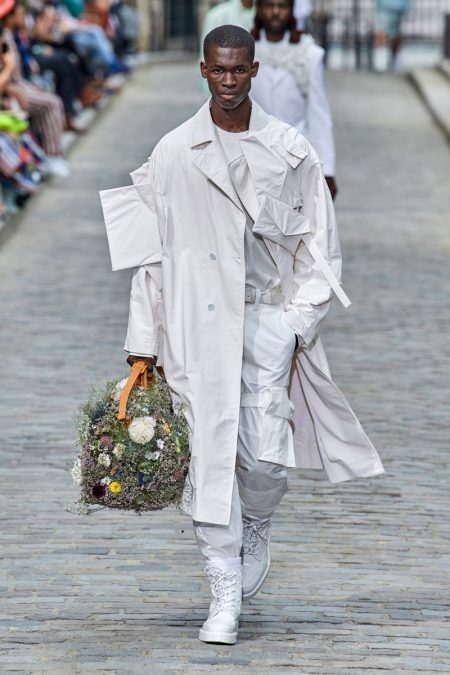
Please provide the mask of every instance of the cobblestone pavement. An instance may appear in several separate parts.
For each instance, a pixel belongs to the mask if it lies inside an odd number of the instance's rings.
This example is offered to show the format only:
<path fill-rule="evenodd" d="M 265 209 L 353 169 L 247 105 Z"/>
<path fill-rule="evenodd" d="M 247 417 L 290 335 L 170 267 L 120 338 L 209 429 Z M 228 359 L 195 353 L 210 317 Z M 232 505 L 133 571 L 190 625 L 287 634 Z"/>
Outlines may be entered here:
<path fill-rule="evenodd" d="M 228 647 L 201 644 L 196 637 L 207 610 L 207 590 L 188 519 L 171 511 L 142 516 L 103 512 L 83 520 L 62 510 L 76 495 L 66 468 L 74 453 L 74 416 L 77 403 L 86 397 L 93 378 L 124 373 L 122 346 L 127 316 L 128 273 L 111 274 L 96 190 L 126 183 L 127 172 L 143 161 L 160 134 L 189 116 L 199 102 L 191 64 L 162 66 L 140 72 L 90 135 L 79 143 L 73 156 L 72 179 L 52 185 L 35 199 L 19 230 L 0 251 L 0 349 L 2 356 L 1 485 L 1 673 L 46 673 L 285 673 L 450 672 L 449 587 L 450 556 L 448 435 L 445 420 L 450 355 L 448 340 L 448 262 L 450 246 L 448 202 L 449 150 L 410 87 L 402 79 L 333 73 L 328 84 L 336 118 L 340 164 L 338 209 L 345 260 L 345 285 L 354 303 L 348 310 L 333 308 L 324 336 L 336 380 L 341 384 L 383 457 L 388 474 L 380 478 L 334 486 L 291 474 L 291 488 L 275 518 L 272 570 L 261 593 L 244 607 L 239 645 Z"/>

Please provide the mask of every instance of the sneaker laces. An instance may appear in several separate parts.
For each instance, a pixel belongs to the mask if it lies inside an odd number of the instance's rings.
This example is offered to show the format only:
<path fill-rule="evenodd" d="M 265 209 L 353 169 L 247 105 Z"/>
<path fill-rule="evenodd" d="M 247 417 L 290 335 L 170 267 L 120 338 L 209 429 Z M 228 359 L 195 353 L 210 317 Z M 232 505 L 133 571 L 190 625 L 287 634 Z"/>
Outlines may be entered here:
<path fill-rule="evenodd" d="M 237 610 L 238 600 L 236 590 L 236 585 L 239 581 L 238 577 L 241 570 L 235 570 L 225 571 L 218 568 L 207 567 L 205 569 L 210 581 L 212 601 L 211 614 L 214 615 L 222 611 L 229 611 L 233 613 Z"/>
<path fill-rule="evenodd" d="M 265 547 L 269 546 L 270 528 L 271 520 L 257 521 L 244 520 L 243 535 L 243 551 L 245 555 L 249 555 L 256 556 L 258 550 L 261 546 L 261 544 Z"/>

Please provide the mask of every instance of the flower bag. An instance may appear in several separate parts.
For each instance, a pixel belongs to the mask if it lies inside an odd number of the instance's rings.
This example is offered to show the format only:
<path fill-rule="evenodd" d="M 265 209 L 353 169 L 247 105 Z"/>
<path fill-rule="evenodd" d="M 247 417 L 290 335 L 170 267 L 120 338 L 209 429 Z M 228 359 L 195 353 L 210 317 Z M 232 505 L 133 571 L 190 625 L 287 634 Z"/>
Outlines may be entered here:
<path fill-rule="evenodd" d="M 72 477 L 81 489 L 80 499 L 66 510 L 82 514 L 107 507 L 141 512 L 162 509 L 170 505 L 179 505 L 189 464 L 189 431 L 181 406 L 174 406 L 171 392 L 164 378 L 162 370 L 148 382 L 147 367 L 142 360 L 133 365 L 130 376 L 127 380 L 109 382 L 99 397 L 89 400 L 82 405 L 78 441 L 80 451 L 72 468 Z"/>

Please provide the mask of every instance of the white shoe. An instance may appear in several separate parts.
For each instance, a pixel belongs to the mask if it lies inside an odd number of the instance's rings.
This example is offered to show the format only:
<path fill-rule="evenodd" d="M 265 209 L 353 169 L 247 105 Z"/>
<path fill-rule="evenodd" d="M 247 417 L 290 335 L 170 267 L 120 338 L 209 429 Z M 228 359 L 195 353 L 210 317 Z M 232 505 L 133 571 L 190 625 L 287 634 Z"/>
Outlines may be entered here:
<path fill-rule="evenodd" d="M 244 517 L 243 520 L 243 599 L 248 599 L 254 596 L 260 589 L 266 578 L 270 568 L 270 545 L 271 520 L 251 520 Z"/>
<path fill-rule="evenodd" d="M 52 176 L 65 178 L 70 175 L 70 170 L 68 162 L 63 157 L 59 156 L 51 156 L 47 158 L 44 166 L 45 170 L 48 174 Z"/>
<path fill-rule="evenodd" d="M 376 47 L 373 54 L 373 67 L 376 72 L 380 73 L 387 72 L 389 65 L 389 51 L 387 46 L 383 46 L 379 47 Z"/>
<path fill-rule="evenodd" d="M 212 598 L 210 606 L 208 619 L 203 625 L 199 633 L 199 640 L 209 643 L 232 644 L 237 643 L 238 627 L 238 621 L 241 609 L 242 587 L 242 567 L 226 571 L 208 564 L 205 569 L 210 581 Z"/>

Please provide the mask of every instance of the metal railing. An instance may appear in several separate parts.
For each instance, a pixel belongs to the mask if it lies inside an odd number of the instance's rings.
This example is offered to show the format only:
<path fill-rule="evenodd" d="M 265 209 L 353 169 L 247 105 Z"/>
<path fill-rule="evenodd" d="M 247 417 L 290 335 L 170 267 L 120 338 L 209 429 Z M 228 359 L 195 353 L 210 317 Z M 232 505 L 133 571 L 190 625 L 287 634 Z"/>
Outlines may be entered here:
<path fill-rule="evenodd" d="M 338 46 L 345 50 L 353 50 L 355 65 L 358 69 L 363 65 L 371 66 L 371 57 L 373 45 L 375 28 L 375 2 L 371 0 L 312 0 L 313 11 L 311 17 L 311 28 L 318 42 L 327 50 L 333 46 Z M 444 37 L 445 15 L 450 12 L 450 0 L 412 0 L 411 10 L 404 18 L 402 22 L 402 35 L 404 43 L 417 43 L 442 44 Z"/>

